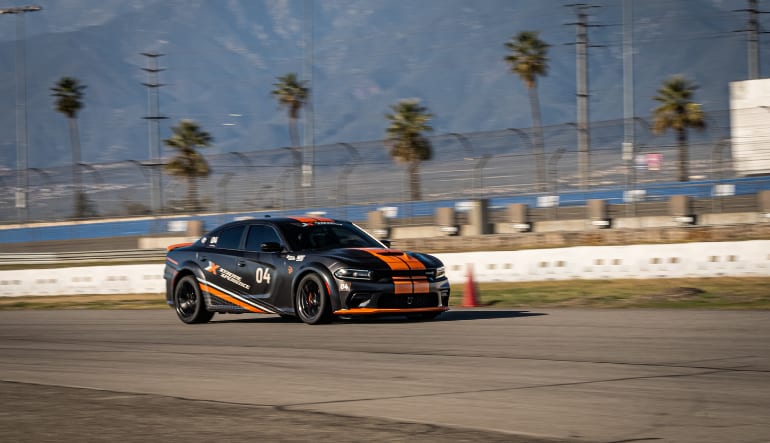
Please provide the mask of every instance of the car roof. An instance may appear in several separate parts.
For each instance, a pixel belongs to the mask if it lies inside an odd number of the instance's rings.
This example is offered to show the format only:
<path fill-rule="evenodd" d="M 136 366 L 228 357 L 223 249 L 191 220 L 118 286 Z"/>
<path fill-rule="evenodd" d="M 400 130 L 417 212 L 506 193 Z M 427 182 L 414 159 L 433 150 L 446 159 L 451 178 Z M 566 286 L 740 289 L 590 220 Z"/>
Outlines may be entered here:
<path fill-rule="evenodd" d="M 313 216 L 293 216 L 273 217 L 267 216 L 239 220 L 223 224 L 216 227 L 211 230 L 212 231 L 235 226 L 252 224 L 255 222 L 266 222 L 274 224 L 287 224 L 304 223 L 308 224 L 323 223 L 350 223 L 349 221 Z"/>

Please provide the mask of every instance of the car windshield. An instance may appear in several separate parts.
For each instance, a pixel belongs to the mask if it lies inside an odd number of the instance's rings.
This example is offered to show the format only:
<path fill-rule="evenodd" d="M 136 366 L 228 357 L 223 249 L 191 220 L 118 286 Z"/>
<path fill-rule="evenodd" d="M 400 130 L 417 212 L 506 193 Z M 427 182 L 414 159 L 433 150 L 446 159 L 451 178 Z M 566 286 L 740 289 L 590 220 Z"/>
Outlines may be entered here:
<path fill-rule="evenodd" d="M 331 223 L 315 223 L 309 224 L 301 223 L 281 225 L 284 235 L 293 250 L 314 250 L 344 248 L 358 248 L 365 247 L 382 248 L 383 245 L 363 231 L 351 224 Z"/>

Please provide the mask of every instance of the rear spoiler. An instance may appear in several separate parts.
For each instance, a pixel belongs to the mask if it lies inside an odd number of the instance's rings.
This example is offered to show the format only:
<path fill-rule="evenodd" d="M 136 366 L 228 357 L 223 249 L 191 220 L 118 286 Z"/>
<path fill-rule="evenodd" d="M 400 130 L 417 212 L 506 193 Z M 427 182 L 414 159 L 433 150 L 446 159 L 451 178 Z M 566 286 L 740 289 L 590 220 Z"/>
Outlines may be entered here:
<path fill-rule="evenodd" d="M 171 251 L 178 248 L 190 246 L 194 243 L 191 242 L 187 242 L 183 243 L 179 243 L 170 245 L 166 247 L 167 252 Z"/>

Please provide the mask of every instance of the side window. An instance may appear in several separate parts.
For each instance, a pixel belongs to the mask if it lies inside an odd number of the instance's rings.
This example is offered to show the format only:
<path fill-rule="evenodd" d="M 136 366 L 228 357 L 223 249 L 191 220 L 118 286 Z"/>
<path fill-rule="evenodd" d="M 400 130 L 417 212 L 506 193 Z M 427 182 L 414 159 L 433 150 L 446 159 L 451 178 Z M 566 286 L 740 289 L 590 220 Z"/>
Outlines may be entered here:
<path fill-rule="evenodd" d="M 251 251 L 260 252 L 262 243 L 270 242 L 281 243 L 280 238 L 273 227 L 266 225 L 252 225 L 249 229 L 246 245 L 246 250 Z"/>
<path fill-rule="evenodd" d="M 237 226 L 223 230 L 211 235 L 209 242 L 209 247 L 216 247 L 222 249 L 239 249 L 241 239 L 244 228 L 244 226 Z"/>

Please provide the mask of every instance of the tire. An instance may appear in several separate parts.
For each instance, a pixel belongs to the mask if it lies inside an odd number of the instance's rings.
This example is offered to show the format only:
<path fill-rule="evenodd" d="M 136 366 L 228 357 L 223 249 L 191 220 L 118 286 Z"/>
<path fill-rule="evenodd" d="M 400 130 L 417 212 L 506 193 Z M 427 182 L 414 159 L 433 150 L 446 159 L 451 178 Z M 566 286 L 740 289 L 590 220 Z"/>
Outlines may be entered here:
<path fill-rule="evenodd" d="M 173 298 L 175 310 L 181 321 L 188 324 L 206 323 L 213 317 L 214 313 L 207 310 L 197 281 L 194 276 L 189 275 L 182 278 L 177 284 L 174 290 L 174 298 Z"/>
<path fill-rule="evenodd" d="M 326 286 L 319 275 L 312 273 L 303 277 L 297 287 L 295 294 L 295 310 L 300 320 L 310 325 L 329 323 L 333 317 L 331 309 L 331 303 Z"/>

